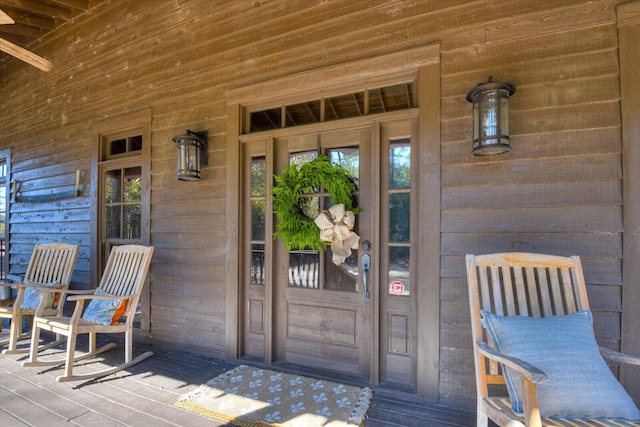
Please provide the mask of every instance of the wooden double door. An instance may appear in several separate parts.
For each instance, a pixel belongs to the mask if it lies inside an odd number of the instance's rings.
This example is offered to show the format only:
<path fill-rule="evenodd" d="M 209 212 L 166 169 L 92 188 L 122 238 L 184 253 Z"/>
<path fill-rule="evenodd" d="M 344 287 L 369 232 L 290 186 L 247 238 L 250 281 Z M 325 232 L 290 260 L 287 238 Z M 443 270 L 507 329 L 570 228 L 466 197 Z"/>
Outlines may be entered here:
<path fill-rule="evenodd" d="M 243 343 L 242 354 L 271 362 L 282 361 L 311 368 L 324 369 L 362 377 L 373 383 L 384 381 L 413 387 L 416 382 L 416 307 L 412 299 L 415 263 L 411 227 L 414 221 L 415 173 L 412 164 L 416 117 L 402 117 L 324 129 L 306 134 L 275 134 L 244 143 L 245 209 L 244 280 Z M 360 246 L 340 265 L 333 264 L 331 251 L 296 250 L 288 252 L 280 239 L 272 239 L 278 219 L 272 216 L 269 196 L 273 175 L 292 164 L 301 164 L 325 154 L 331 162 L 348 170 L 357 185 L 354 200 L 360 209 L 354 230 L 360 237 Z M 330 196 L 322 187 L 309 196 L 306 214 L 311 218 L 332 204 Z M 366 272 L 362 261 L 367 255 L 370 261 Z"/>

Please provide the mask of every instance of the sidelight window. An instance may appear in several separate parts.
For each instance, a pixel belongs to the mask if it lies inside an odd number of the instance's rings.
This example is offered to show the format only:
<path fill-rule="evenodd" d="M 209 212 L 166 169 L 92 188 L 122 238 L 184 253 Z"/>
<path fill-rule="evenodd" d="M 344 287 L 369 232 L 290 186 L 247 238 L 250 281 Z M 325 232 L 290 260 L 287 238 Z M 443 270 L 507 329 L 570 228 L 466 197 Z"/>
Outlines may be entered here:
<path fill-rule="evenodd" d="M 389 185 L 387 190 L 389 231 L 388 241 L 389 283 L 389 293 L 393 295 L 409 295 L 410 285 L 410 255 L 411 250 L 410 231 L 410 216 L 411 208 L 410 204 L 411 192 L 411 147 L 409 139 L 389 141 L 389 153 L 388 157 L 389 165 L 388 181 Z"/>
<path fill-rule="evenodd" d="M 250 193 L 251 217 L 250 245 L 251 249 L 250 272 L 250 283 L 253 285 L 265 285 L 265 248 L 266 192 L 266 161 L 265 156 L 256 156 L 251 159 Z"/>

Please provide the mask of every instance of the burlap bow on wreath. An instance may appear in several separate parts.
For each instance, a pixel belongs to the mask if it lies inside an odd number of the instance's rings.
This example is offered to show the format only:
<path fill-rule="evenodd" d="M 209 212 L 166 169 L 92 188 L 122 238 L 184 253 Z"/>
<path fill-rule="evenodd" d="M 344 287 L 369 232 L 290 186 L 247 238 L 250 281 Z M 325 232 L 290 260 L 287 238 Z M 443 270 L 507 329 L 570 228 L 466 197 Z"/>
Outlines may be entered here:
<path fill-rule="evenodd" d="M 346 211 L 344 204 L 337 204 L 326 210 L 324 210 L 313 220 L 320 229 L 320 241 L 331 242 L 332 260 L 334 264 L 341 265 L 351 254 L 351 249 L 358 249 L 359 241 L 360 237 L 352 230 L 355 223 L 355 214 L 351 211 Z"/>

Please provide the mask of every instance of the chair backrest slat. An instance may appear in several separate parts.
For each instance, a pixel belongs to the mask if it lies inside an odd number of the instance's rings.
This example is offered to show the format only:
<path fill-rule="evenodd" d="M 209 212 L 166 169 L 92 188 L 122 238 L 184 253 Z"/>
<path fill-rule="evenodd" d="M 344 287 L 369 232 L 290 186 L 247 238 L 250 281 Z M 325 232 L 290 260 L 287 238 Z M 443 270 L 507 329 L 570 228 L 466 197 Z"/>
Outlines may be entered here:
<path fill-rule="evenodd" d="M 576 296 L 574 289 L 572 285 L 572 278 L 570 272 L 568 268 L 560 268 L 561 274 L 563 289 L 565 295 L 566 313 L 563 314 L 569 314 L 577 311 Z"/>
<path fill-rule="evenodd" d="M 564 314 L 563 298 L 560 286 L 560 281 L 558 275 L 558 270 L 553 268 L 548 271 L 551 284 L 551 290 L 554 310 L 554 314 L 559 315 Z"/>
<path fill-rule="evenodd" d="M 542 317 L 552 315 L 553 313 L 552 303 L 548 281 L 548 277 L 546 269 L 541 268 L 536 269 L 536 274 L 539 285 L 539 291 L 540 301 L 542 312 Z"/>
<path fill-rule="evenodd" d="M 504 298 L 504 304 L 506 308 L 506 315 L 516 315 L 516 303 L 512 278 L 511 269 L 503 269 L 502 274 Z M 499 274 L 499 270 L 500 269 L 496 268 L 496 274 Z"/>
<path fill-rule="evenodd" d="M 516 290 L 517 301 L 518 307 L 518 314 L 524 315 L 528 315 L 527 298 L 527 293 L 524 276 L 521 267 L 514 267 L 513 270 L 514 279 Z M 509 270 L 509 268 L 503 268 L 505 270 Z"/>
<path fill-rule="evenodd" d="M 497 314 L 503 315 L 503 303 L 501 297 L 502 294 L 500 276 L 498 268 L 494 267 L 490 267 L 491 277 L 491 288 L 493 304 L 494 309 Z"/>
<path fill-rule="evenodd" d="M 542 313 L 541 306 L 538 296 L 538 288 L 535 286 L 530 286 L 530 284 L 535 283 L 537 279 L 536 275 L 535 268 L 531 267 L 524 267 L 527 286 L 528 304 L 531 315 L 535 317 L 541 317 Z"/>

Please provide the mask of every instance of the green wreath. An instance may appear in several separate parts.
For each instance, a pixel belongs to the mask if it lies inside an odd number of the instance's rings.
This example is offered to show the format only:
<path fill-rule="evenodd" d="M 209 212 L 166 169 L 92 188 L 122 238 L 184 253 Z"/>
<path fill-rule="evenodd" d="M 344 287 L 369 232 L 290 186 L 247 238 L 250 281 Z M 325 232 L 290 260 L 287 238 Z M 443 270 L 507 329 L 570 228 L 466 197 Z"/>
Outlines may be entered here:
<path fill-rule="evenodd" d="M 295 164 L 284 169 L 281 174 L 275 176 L 276 185 L 272 189 L 273 212 L 280 219 L 274 237 L 281 237 L 284 241 L 287 250 L 305 249 L 320 250 L 326 249 L 331 243 L 319 241 L 320 231 L 313 219 L 304 214 L 305 201 L 311 201 L 303 195 L 318 192 L 318 188 L 322 187 L 329 193 L 334 204 L 343 203 L 346 210 L 358 213 L 359 209 L 353 206 L 352 193 L 356 190 L 356 186 L 348 171 L 340 166 L 331 164 L 327 156 L 320 156 L 298 168 Z"/>

